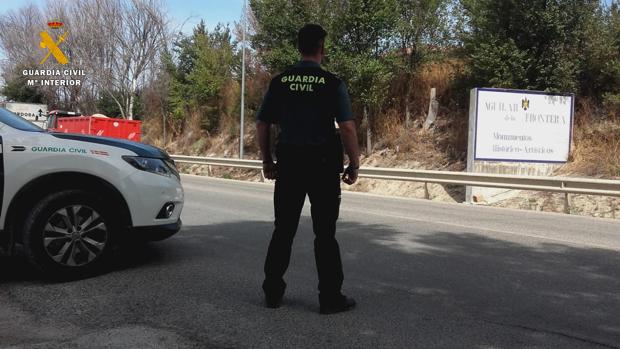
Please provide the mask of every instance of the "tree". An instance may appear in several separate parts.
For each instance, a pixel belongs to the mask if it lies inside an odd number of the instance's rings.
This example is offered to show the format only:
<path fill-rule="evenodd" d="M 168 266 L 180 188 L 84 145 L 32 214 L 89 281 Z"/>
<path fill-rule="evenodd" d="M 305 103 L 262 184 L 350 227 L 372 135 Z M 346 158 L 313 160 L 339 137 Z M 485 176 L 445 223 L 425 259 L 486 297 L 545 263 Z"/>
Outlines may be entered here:
<path fill-rule="evenodd" d="M 48 60 L 45 66 L 39 65 L 43 54 L 39 48 L 39 32 L 44 29 L 48 29 L 45 22 L 43 12 L 37 7 L 31 4 L 14 11 L 10 10 L 0 16 L 0 25 L 4 28 L 0 33 L 0 46 L 6 58 L 2 65 L 2 75 L 5 81 L 4 93 L 10 98 L 17 101 L 35 100 L 55 106 L 64 107 L 76 101 L 77 88 L 73 87 L 43 86 L 27 86 L 27 80 L 22 73 L 22 69 L 56 69 L 57 65 L 54 60 Z"/>
<path fill-rule="evenodd" d="M 396 42 L 400 57 L 399 66 L 404 73 L 405 77 L 404 101 L 405 107 L 405 125 L 409 127 L 410 115 L 410 101 L 413 79 L 422 64 L 427 58 L 429 52 L 444 45 L 450 36 L 450 18 L 449 9 L 450 1 L 446 0 L 401 0 L 396 3 L 398 16 L 395 29 Z"/>
<path fill-rule="evenodd" d="M 16 68 L 17 72 L 13 73 L 10 71 L 5 71 L 3 75 L 5 83 L 1 91 L 4 96 L 10 101 L 24 102 L 29 103 L 44 103 L 44 97 L 40 90 L 28 85 L 27 82 L 28 78 L 19 73 L 20 69 L 25 67 L 23 66 L 19 66 Z"/>
<path fill-rule="evenodd" d="M 329 29 L 331 16 L 335 7 L 335 2 L 328 0 L 250 0 L 250 6 L 254 18 L 253 25 L 254 34 L 251 38 L 252 45 L 261 57 L 264 63 L 270 71 L 275 72 L 284 70 L 299 60 L 299 54 L 296 47 L 297 33 L 302 26 L 308 23 L 317 23 Z"/>
<path fill-rule="evenodd" d="M 117 93 L 114 99 L 110 94 L 106 93 L 102 94 L 96 102 L 96 109 L 98 113 L 111 117 L 117 117 L 123 114 L 118 105 L 116 101 L 121 98 Z"/>
<path fill-rule="evenodd" d="M 505 87 L 538 90 L 572 92 L 580 92 L 579 72 L 583 65 L 583 56 L 585 32 L 587 24 L 599 6 L 599 2 L 594 0 L 562 0 L 550 1 L 528 0 L 507 0 L 499 2 L 490 0 L 461 0 L 467 19 L 464 41 L 472 76 L 475 84 L 481 86 Z"/>
<path fill-rule="evenodd" d="M 97 87 L 109 95 L 119 107 L 122 117 L 132 119 L 138 90 L 142 89 L 147 81 L 146 77 L 161 51 L 165 48 L 168 35 L 166 31 L 167 22 L 162 2 L 158 0 L 75 0 L 69 9 L 74 29 L 80 35 L 76 35 L 74 52 L 81 64 L 86 66 L 93 75 L 93 79 Z"/>
<path fill-rule="evenodd" d="M 0 46 L 8 59 L 3 67 L 4 76 L 14 76 L 18 65 L 25 65 L 31 68 L 46 69 L 83 69 L 87 71 L 87 77 L 80 77 L 82 84 L 78 86 L 36 86 L 46 103 L 58 107 L 86 112 L 97 112 L 97 101 L 101 101 L 104 94 L 115 103 L 123 117 L 132 118 L 138 92 L 154 77 L 152 67 L 167 44 L 166 17 L 162 0 L 92 0 L 54 1 L 48 0 L 43 10 L 34 5 L 25 6 L 16 11 L 9 11 L 0 17 L 0 25 L 4 28 L 0 34 Z M 69 58 L 69 66 L 61 66 L 52 59 L 48 59 L 43 66 L 39 64 L 45 52 L 37 49 L 39 45 L 39 32 L 49 29 L 45 23 L 51 18 L 58 18 L 64 23 L 64 27 L 58 31 L 67 34 L 61 48 Z"/>
<path fill-rule="evenodd" d="M 392 78 L 394 58 L 389 52 L 392 44 L 396 19 L 396 0 L 323 0 L 319 1 L 301 0 L 297 1 L 285 0 L 250 0 L 255 21 L 252 42 L 257 53 L 271 72 L 282 71 L 297 61 L 299 57 L 296 47 L 297 32 L 305 23 L 316 23 L 322 25 L 329 33 L 326 44 L 327 54 L 326 67 L 340 76 L 348 85 L 354 104 L 362 105 L 367 132 L 367 141 L 372 137 L 372 114 L 377 114 L 388 93 L 387 88 Z M 371 149 L 370 140 L 366 148 Z"/>
<path fill-rule="evenodd" d="M 220 118 L 231 111 L 230 105 L 222 104 L 224 89 L 235 83 L 233 75 L 235 60 L 236 48 L 233 44 L 229 29 L 220 25 L 216 26 L 213 31 L 209 33 L 203 21 L 194 30 L 192 36 L 182 36 L 174 45 L 175 59 L 168 57 L 168 71 L 171 78 L 170 89 L 170 103 L 173 116 L 179 120 L 188 114 L 196 113 L 200 115 L 202 126 L 207 130 L 213 130 L 218 126 Z"/>
<path fill-rule="evenodd" d="M 12 69 L 16 65 L 32 67 L 36 66 L 39 62 L 35 57 L 39 41 L 38 33 L 41 29 L 43 15 L 40 9 L 34 5 L 30 4 L 15 11 L 9 10 L 0 17 L 0 24 L 3 29 L 0 33 L 0 46 L 6 58 L 6 65 L 2 67 L 4 71 Z"/>
<path fill-rule="evenodd" d="M 603 92 L 603 98 L 606 104 L 615 109 L 616 113 L 620 115 L 620 3 L 614 0 L 605 18 L 605 31 L 602 40 L 605 40 L 607 49 L 602 52 L 598 60 L 600 68 L 602 72 L 602 82 L 600 87 Z"/>
<path fill-rule="evenodd" d="M 368 155 L 372 149 L 372 134 L 373 114 L 378 115 L 381 106 L 388 94 L 387 89 L 394 74 L 394 58 L 390 51 L 390 46 L 396 19 L 396 5 L 394 0 L 356 0 L 344 1 L 335 1 L 336 7 L 332 10 L 336 13 L 332 27 L 332 40 L 328 51 L 332 54 L 329 65 L 330 68 L 344 78 L 354 99 L 361 104 L 363 111 L 363 117 L 366 124 L 366 147 Z"/>

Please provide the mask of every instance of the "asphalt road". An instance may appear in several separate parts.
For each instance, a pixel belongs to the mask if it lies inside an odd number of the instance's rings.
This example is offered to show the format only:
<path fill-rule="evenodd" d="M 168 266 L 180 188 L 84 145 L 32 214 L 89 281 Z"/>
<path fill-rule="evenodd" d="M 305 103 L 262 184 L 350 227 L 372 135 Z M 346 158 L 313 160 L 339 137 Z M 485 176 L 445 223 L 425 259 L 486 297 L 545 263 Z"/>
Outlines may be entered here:
<path fill-rule="evenodd" d="M 610 220 L 451 204 L 349 193 L 344 193 L 338 232 L 345 270 L 344 292 L 358 300 L 358 307 L 351 312 L 328 316 L 319 315 L 309 205 L 305 206 L 287 279 L 289 286 L 283 307 L 275 310 L 264 308 L 261 289 L 263 259 L 272 229 L 272 185 L 183 176 L 186 195 L 183 231 L 167 241 L 118 250 L 111 272 L 71 283 L 46 283 L 23 262 L 13 259 L 0 259 L 0 347 L 33 348 L 485 348 L 620 348 L 620 222 Z"/>

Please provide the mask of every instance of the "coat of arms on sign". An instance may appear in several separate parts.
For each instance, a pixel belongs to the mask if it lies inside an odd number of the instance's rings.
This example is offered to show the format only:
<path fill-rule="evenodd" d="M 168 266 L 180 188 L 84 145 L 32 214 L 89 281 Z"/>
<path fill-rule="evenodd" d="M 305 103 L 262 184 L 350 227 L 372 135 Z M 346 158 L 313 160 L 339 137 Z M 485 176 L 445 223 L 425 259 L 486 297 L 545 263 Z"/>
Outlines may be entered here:
<path fill-rule="evenodd" d="M 526 98 L 524 99 L 522 99 L 522 106 L 523 110 L 527 111 L 529 109 L 529 105 L 530 101 Z"/>

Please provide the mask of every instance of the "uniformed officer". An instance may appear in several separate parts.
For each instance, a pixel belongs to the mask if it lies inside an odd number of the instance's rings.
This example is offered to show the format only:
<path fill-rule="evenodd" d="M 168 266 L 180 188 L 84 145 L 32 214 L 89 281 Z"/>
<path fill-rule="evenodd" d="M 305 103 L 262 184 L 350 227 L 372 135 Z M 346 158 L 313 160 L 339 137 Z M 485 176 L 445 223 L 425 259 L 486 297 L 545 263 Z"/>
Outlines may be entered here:
<path fill-rule="evenodd" d="M 326 314 L 344 311 L 355 307 L 355 300 L 341 294 L 343 273 L 339 247 L 335 235 L 340 202 L 340 175 L 343 171 L 343 143 L 350 162 L 341 179 L 349 185 L 357 181 L 359 166 L 359 153 L 355 125 L 347 89 L 343 82 L 334 75 L 322 69 L 320 65 L 324 56 L 324 43 L 327 33 L 320 25 L 308 24 L 298 31 L 298 49 L 303 59 L 290 69 L 272 79 L 257 118 L 257 133 L 263 160 L 265 178 L 276 179 L 274 196 L 275 226 L 265 262 L 265 280 L 263 284 L 267 307 L 279 308 L 286 286 L 283 277 L 289 264 L 293 239 L 296 232 L 306 195 L 310 198 L 313 229 L 315 234 L 314 247 L 316 265 L 319 277 L 319 300 L 321 313 Z M 276 149 L 277 164 L 274 164 L 269 147 L 270 124 L 278 124 L 280 128 Z M 338 123 L 340 136 L 335 126 L 334 120 Z"/>

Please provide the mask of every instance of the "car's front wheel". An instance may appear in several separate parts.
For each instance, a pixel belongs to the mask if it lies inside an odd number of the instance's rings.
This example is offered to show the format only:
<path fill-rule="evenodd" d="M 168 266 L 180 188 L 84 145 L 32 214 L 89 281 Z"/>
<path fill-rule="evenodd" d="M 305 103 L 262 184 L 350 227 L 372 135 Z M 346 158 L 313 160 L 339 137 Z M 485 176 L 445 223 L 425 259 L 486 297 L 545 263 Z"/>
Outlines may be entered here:
<path fill-rule="evenodd" d="M 112 237 L 115 225 L 111 218 L 111 211 L 106 203 L 96 195 L 80 190 L 66 190 L 49 195 L 38 202 L 29 213 L 25 221 L 23 234 L 25 252 L 30 262 L 36 267 L 52 278 L 72 279 L 88 276 L 98 271 L 104 265 L 110 254 L 112 245 Z"/>

